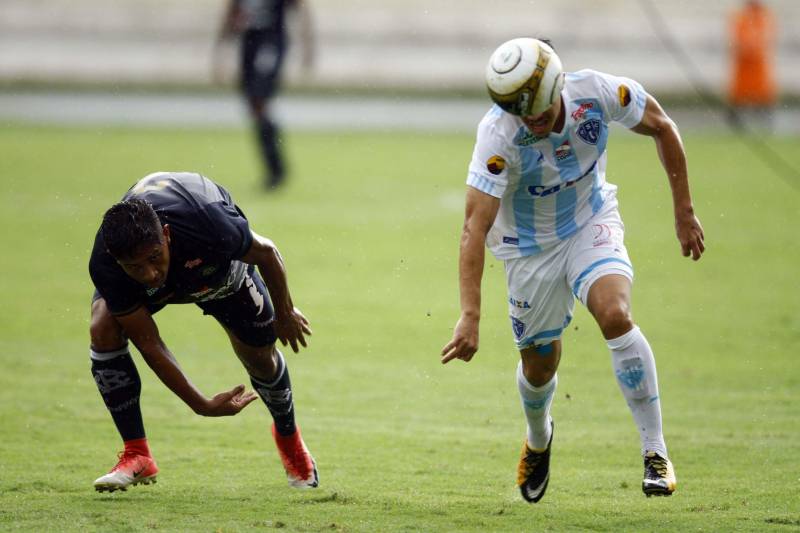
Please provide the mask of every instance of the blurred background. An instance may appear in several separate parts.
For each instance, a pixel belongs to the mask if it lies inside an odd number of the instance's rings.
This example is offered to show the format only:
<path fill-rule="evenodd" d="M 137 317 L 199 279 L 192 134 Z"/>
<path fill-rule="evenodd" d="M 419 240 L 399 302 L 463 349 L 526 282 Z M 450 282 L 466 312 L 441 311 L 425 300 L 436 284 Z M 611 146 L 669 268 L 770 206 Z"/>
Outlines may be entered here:
<path fill-rule="evenodd" d="M 291 42 L 283 74 L 284 84 L 276 113 L 289 126 L 318 128 L 347 122 L 351 127 L 385 125 L 471 130 L 486 108 L 482 76 L 487 57 L 498 44 L 517 35 L 545 36 L 552 39 L 568 71 L 587 67 L 635 78 L 667 105 L 698 105 L 696 84 L 726 101 L 732 77 L 732 17 L 745 2 L 734 0 L 703 1 L 665 0 L 657 2 L 659 15 L 654 15 L 651 0 L 566 0 L 556 3 L 525 1 L 442 0 L 435 2 L 419 0 L 307 0 L 312 23 L 315 61 L 312 69 L 302 69 L 296 31 L 289 30 Z M 215 47 L 227 1 L 214 0 L 2 0 L 0 14 L 0 118 L 80 121 L 99 120 L 239 124 L 245 111 L 235 96 L 238 63 L 235 43 Z M 765 3 L 774 16 L 774 46 L 768 52 L 774 71 L 779 109 L 788 109 L 800 102 L 800 33 L 800 4 L 794 0 L 775 0 Z M 119 107 L 106 97 L 128 92 L 129 107 Z M 792 128 L 794 121 L 778 115 L 775 128 Z M 131 94 L 169 96 L 166 100 L 132 98 Z M 80 98 L 86 90 L 102 93 L 104 98 Z M 671 50 L 664 36 L 674 39 L 683 51 Z M 400 110 L 380 106 L 380 99 L 390 99 Z M 353 104 L 360 104 L 363 114 L 350 112 Z M 215 63 L 220 79 L 212 80 Z M 201 95 L 203 100 L 176 97 Z M 705 115 L 697 125 L 709 125 Z M 466 105 L 478 98 L 479 106 Z"/>
<path fill-rule="evenodd" d="M 488 258 L 483 281 L 481 351 L 471 364 L 439 365 L 439 353 L 458 318 L 458 245 L 463 219 L 465 180 L 478 122 L 490 107 L 483 80 L 487 58 L 501 42 L 520 35 L 551 37 L 567 70 L 591 68 L 637 79 L 680 125 L 689 159 L 693 198 L 706 235 L 707 253 L 698 264 L 682 258 L 675 238 L 669 188 L 651 139 L 618 130 L 609 143 L 608 180 L 617 185 L 629 249 L 636 268 L 635 314 L 657 352 L 666 430 L 682 489 L 666 502 L 642 499 L 638 440 L 609 368 L 607 348 L 590 315 L 577 305 L 559 376 L 557 477 L 535 516 L 541 531 L 798 531 L 800 376 L 800 301 L 797 291 L 800 166 L 800 0 L 765 0 L 766 14 L 734 18 L 745 3 L 739 0 L 524 0 L 307 0 L 315 62 L 305 70 L 300 19 L 292 13 L 283 85 L 259 120 L 238 86 L 238 40 L 217 44 L 229 0 L 0 0 L 0 295 L 0 531 L 246 531 L 273 527 L 288 531 L 530 531 L 532 516 L 514 487 L 514 468 L 524 428 L 514 381 L 516 364 L 502 264 Z M 139 360 L 146 423 L 163 475 L 157 487 L 97 499 L 90 482 L 111 466 L 119 441 L 88 368 L 90 280 L 86 268 L 101 214 L 137 180 L 156 170 L 193 170 L 224 183 L 257 231 L 275 240 L 286 260 L 294 301 L 310 319 L 315 333 L 306 351 L 289 357 L 300 425 L 320 465 L 323 483 L 317 494 L 288 494 L 280 462 L 264 441 L 268 415 L 261 405 L 225 421 L 196 418 Z M 189 376 L 208 395 L 246 380 L 223 331 L 191 306 L 170 306 L 158 315 L 159 330 Z M 289 170 L 281 190 L 272 189 L 262 159 L 278 136 Z M 755 120 L 745 129 L 736 109 Z"/>

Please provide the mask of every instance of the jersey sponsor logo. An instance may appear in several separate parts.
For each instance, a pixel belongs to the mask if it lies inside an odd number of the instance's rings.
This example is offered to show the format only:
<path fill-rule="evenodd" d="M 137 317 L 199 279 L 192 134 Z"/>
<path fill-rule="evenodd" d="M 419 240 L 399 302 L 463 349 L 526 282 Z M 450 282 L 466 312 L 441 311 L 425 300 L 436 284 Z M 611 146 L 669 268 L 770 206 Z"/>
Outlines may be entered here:
<path fill-rule="evenodd" d="M 190 293 L 191 298 L 199 298 L 203 296 L 208 294 L 212 290 L 209 286 L 205 286 L 200 289 L 200 290 L 196 292 Z"/>
<path fill-rule="evenodd" d="M 510 317 L 512 324 L 512 328 L 516 339 L 520 339 L 524 333 L 525 325 L 522 321 L 512 316 Z"/>
<path fill-rule="evenodd" d="M 521 137 L 515 140 L 515 144 L 518 146 L 528 146 L 540 141 L 544 139 L 544 137 L 537 136 L 533 134 L 533 133 L 526 129 L 526 130 Z"/>
<path fill-rule="evenodd" d="M 600 124 L 600 120 L 596 119 L 591 119 L 584 122 L 578 127 L 577 132 L 578 135 L 582 140 L 591 145 L 596 145 L 599 139 L 601 126 Z"/>
<path fill-rule="evenodd" d="M 197 258 L 192 260 L 187 260 L 184 265 L 184 268 L 191 269 L 199 265 L 203 262 L 201 258 Z"/>
<path fill-rule="evenodd" d="M 585 102 L 580 105 L 579 108 L 572 112 L 571 116 L 573 120 L 577 121 L 583 118 L 588 110 L 593 108 L 594 104 L 591 102 Z"/>
<path fill-rule="evenodd" d="M 501 156 L 493 155 L 487 162 L 487 168 L 491 174 L 495 175 L 499 175 L 505 168 L 506 164 L 505 160 Z"/>
<path fill-rule="evenodd" d="M 519 239 L 515 237 L 505 236 L 503 236 L 502 241 L 505 244 L 519 245 Z"/>
<path fill-rule="evenodd" d="M 544 197 L 556 193 L 561 190 L 570 187 L 574 185 L 592 172 L 596 165 L 596 161 L 585 173 L 576 179 L 564 182 L 551 187 L 547 187 L 539 185 L 537 186 L 529 186 L 527 189 L 532 196 Z"/>
<path fill-rule="evenodd" d="M 625 85 L 623 84 L 618 87 L 618 94 L 619 102 L 620 106 L 625 107 L 629 105 L 631 100 L 631 96 L 630 89 Z"/>
<path fill-rule="evenodd" d="M 509 296 L 509 303 L 514 306 L 520 309 L 529 309 L 531 308 L 529 302 L 525 300 L 518 300 L 513 297 Z"/>
<path fill-rule="evenodd" d="M 565 140 L 562 144 L 555 149 L 555 156 L 557 160 L 562 161 L 569 157 L 572 152 L 571 146 L 569 140 Z"/>

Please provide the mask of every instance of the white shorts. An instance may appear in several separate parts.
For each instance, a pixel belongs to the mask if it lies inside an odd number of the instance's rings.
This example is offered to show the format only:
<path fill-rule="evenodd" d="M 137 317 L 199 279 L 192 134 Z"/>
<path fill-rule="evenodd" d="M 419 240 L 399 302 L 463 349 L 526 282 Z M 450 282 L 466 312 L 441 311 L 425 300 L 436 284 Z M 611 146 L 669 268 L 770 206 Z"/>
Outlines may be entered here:
<path fill-rule="evenodd" d="M 547 344 L 560 338 L 572 318 L 575 296 L 586 306 L 589 289 L 594 282 L 602 276 L 610 274 L 621 274 L 633 282 L 633 269 L 624 244 L 624 227 L 615 202 L 610 202 L 573 236 L 550 249 L 536 255 L 506 260 L 505 264 L 509 299 L 509 309 L 513 332 L 519 349 Z"/>

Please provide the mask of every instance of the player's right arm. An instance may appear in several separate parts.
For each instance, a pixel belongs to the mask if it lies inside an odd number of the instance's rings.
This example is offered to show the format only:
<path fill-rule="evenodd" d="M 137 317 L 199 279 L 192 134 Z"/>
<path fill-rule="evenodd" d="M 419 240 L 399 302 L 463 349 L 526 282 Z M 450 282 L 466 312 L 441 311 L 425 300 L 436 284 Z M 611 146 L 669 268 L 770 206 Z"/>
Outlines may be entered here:
<path fill-rule="evenodd" d="M 452 340 L 443 347 L 441 361 L 444 365 L 454 358 L 469 362 L 478 350 L 481 297 L 481 283 L 484 265 L 486 237 L 493 224 L 500 206 L 500 199 L 480 191 L 472 187 L 467 188 L 465 218 L 461 237 L 459 259 L 459 279 L 461 314 L 455 327 Z"/>
<path fill-rule="evenodd" d="M 200 392 L 184 373 L 178 363 L 161 338 L 157 326 L 150 313 L 143 305 L 133 312 L 115 317 L 129 338 L 140 352 L 147 363 L 163 383 L 196 413 L 203 416 L 230 416 L 236 414 L 258 397 L 253 391 L 245 393 L 245 387 L 241 384 L 228 391 L 217 394 L 210 399 Z"/>
<path fill-rule="evenodd" d="M 232 37 L 242 32 L 245 26 L 245 22 L 241 8 L 241 0 L 230 0 L 227 6 L 218 35 L 218 42 Z"/>

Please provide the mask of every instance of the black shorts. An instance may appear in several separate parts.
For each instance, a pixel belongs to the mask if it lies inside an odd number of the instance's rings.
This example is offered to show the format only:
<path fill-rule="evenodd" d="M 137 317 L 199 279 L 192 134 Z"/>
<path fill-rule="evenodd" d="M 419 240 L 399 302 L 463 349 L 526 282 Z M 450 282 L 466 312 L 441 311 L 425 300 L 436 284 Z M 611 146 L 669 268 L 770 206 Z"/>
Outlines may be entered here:
<path fill-rule="evenodd" d="M 211 315 L 238 338 L 244 344 L 255 347 L 264 347 L 274 344 L 276 340 L 273 324 L 274 318 L 274 312 L 268 292 L 261 277 L 251 264 L 240 289 L 235 293 L 223 299 L 200 302 L 195 304 L 203 310 L 204 315 Z M 145 304 L 151 315 L 156 313 L 167 304 Z M 102 297 L 96 289 L 92 298 L 93 302 Z"/>
<path fill-rule="evenodd" d="M 280 78 L 280 73 L 283 62 L 286 45 L 286 40 L 282 33 L 265 30 L 249 30 L 242 35 L 241 56 L 242 90 L 249 98 L 269 98 L 277 91 Z"/>
<path fill-rule="evenodd" d="M 205 315 L 211 315 L 229 330 L 241 341 L 249 346 L 260 347 L 268 346 L 275 343 L 276 337 L 273 326 L 274 318 L 274 312 L 268 292 L 261 277 L 251 264 L 241 288 L 235 293 L 223 299 L 197 303 Z"/>

